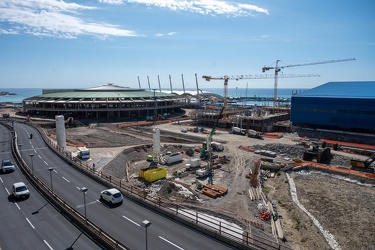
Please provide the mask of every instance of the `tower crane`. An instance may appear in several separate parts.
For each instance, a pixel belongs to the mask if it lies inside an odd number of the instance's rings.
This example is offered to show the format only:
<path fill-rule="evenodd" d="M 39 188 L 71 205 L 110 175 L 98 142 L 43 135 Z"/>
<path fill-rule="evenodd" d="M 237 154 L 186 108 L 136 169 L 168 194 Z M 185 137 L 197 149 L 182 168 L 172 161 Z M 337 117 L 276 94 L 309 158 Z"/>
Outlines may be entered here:
<path fill-rule="evenodd" d="M 260 75 L 230 75 L 232 76 L 227 75 L 219 77 L 203 76 L 201 77 L 203 78 L 207 81 L 214 80 L 224 80 L 224 107 L 223 118 L 224 120 L 228 119 L 227 109 L 228 103 L 228 82 L 229 80 L 233 80 L 254 79 L 270 79 L 274 78 L 274 75 L 268 74 L 262 74 Z M 277 76 L 280 78 L 286 78 L 305 77 L 319 77 L 319 75 L 313 74 L 281 74 Z"/>
<path fill-rule="evenodd" d="M 278 64 L 280 61 L 281 60 L 276 60 L 276 66 L 274 67 L 263 67 L 262 70 L 263 73 L 271 69 L 275 69 L 274 80 L 274 95 L 273 106 L 275 107 L 277 100 L 277 84 L 279 76 L 278 73 L 281 69 L 289 67 L 295 67 L 312 65 L 325 64 L 332 63 L 349 61 L 356 60 L 355 58 L 348 58 L 346 59 L 332 60 L 328 60 L 324 61 L 307 63 L 301 64 L 287 65 L 283 66 L 279 66 Z"/>

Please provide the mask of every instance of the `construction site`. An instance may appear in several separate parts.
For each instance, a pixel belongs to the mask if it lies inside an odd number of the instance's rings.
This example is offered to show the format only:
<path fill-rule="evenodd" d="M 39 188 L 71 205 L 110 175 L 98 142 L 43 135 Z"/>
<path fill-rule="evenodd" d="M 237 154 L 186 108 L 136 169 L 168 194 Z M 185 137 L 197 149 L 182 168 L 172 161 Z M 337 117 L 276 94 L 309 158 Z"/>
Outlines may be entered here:
<path fill-rule="evenodd" d="M 263 72 L 275 68 L 275 75 L 266 75 L 262 77 L 275 79 L 273 106 L 246 107 L 228 102 L 228 80 L 259 79 L 259 76 L 232 76 L 216 77 L 202 76 L 207 80 L 219 80 L 224 82 L 224 97 L 210 94 L 182 95 L 185 99 L 196 98 L 197 103 L 188 103 L 181 113 L 162 115 L 153 114 L 152 119 L 113 123 L 85 123 L 66 124 L 66 151 L 100 177 L 125 183 L 142 190 L 144 196 L 163 200 L 166 204 L 175 204 L 235 223 L 260 239 L 279 243 L 285 249 L 371 249 L 375 245 L 373 221 L 375 202 L 375 136 L 370 133 L 363 133 L 305 126 L 293 126 L 291 120 L 291 107 L 283 105 L 277 97 L 277 79 L 284 76 L 278 74 L 281 68 L 354 60 L 346 59 L 299 65 L 278 66 L 278 60 L 275 67 L 264 67 Z M 31 118 L 33 122 L 44 128 L 51 140 L 56 140 L 56 129 L 53 121 Z M 293 75 L 283 77 L 306 77 Z M 10 117 L 17 116 L 10 111 Z M 220 101 L 224 105 L 216 105 Z"/>
<path fill-rule="evenodd" d="M 375 191 L 374 156 L 375 146 L 368 144 L 354 144 L 307 136 L 305 130 L 302 137 L 297 133 L 279 132 L 248 134 L 249 130 L 219 127 L 217 116 L 213 126 L 197 125 L 197 120 L 192 119 L 197 111 L 193 109 L 172 121 L 161 120 L 145 125 L 141 122 L 113 124 L 102 123 L 67 128 L 67 150 L 89 167 L 98 175 L 119 180 L 135 187 L 143 189 L 145 194 L 150 197 L 165 199 L 170 203 L 179 205 L 239 224 L 261 238 L 282 243 L 288 249 L 370 249 L 375 243 L 372 234 L 374 226 L 370 219 L 374 214 Z M 82 146 L 87 147 L 90 151 L 90 159 L 80 159 L 77 148 Z M 56 130 L 43 124 L 51 139 L 56 139 Z M 352 231 L 362 231 L 360 238 Z"/>

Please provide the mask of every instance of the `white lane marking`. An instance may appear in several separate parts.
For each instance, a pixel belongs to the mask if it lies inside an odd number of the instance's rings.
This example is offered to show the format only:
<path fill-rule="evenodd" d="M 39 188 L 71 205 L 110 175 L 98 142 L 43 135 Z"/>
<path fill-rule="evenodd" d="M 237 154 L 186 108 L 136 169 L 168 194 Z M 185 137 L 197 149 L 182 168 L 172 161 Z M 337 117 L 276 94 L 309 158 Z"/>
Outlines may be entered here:
<path fill-rule="evenodd" d="M 56 173 L 59 173 L 54 169 L 53 171 Z"/>
<path fill-rule="evenodd" d="M 34 152 L 37 154 L 36 148 L 35 150 L 34 148 Z"/>
<path fill-rule="evenodd" d="M 63 179 L 69 183 L 70 183 L 70 181 L 64 177 L 62 177 Z"/>
<path fill-rule="evenodd" d="M 139 226 L 141 225 L 137 223 L 130 219 L 125 216 L 122 217 L 126 219 L 129 221 L 138 226 Z"/>
<path fill-rule="evenodd" d="M 21 209 L 18 204 L 18 203 L 15 202 L 15 204 L 20 211 Z"/>
<path fill-rule="evenodd" d="M 31 222 L 30 222 L 28 218 L 26 218 L 26 219 L 33 229 L 35 229 L 35 228 Z"/>
<path fill-rule="evenodd" d="M 160 236 L 159 237 L 159 238 L 174 246 L 179 249 L 183 250 L 183 248 L 182 248 L 168 240 Z"/>
<path fill-rule="evenodd" d="M 53 250 L 53 249 L 48 243 L 45 239 L 44 242 L 49 248 L 49 249 Z"/>
<path fill-rule="evenodd" d="M 88 203 L 86 203 L 86 207 L 88 205 L 94 204 L 95 203 L 99 201 L 96 200 Z M 83 203 L 83 205 L 77 205 L 76 208 L 80 208 L 85 206 Z"/>
<path fill-rule="evenodd" d="M 10 193 L 6 187 L 5 189 L 8 195 L 10 195 Z"/>
<path fill-rule="evenodd" d="M 45 160 L 44 163 L 48 166 L 49 165 Z"/>
<path fill-rule="evenodd" d="M 41 159 L 43 158 L 39 155 L 37 156 Z"/>
<path fill-rule="evenodd" d="M 0 176 L 0 180 L 2 184 L 3 182 L 3 180 Z"/>

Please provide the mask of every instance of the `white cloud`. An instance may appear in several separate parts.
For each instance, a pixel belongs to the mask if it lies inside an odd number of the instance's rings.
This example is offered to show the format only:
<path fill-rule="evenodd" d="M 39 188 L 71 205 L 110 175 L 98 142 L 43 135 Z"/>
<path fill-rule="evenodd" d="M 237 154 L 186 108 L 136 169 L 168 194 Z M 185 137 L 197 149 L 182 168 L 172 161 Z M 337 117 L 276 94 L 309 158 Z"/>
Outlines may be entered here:
<path fill-rule="evenodd" d="M 147 6 L 152 6 L 169 9 L 175 11 L 179 10 L 184 11 L 188 11 L 197 13 L 201 14 L 216 15 L 241 16 L 250 16 L 256 13 L 261 13 L 269 15 L 268 10 L 262 8 L 254 5 L 239 3 L 231 3 L 226 1 L 216 0 L 99 0 L 101 3 L 116 4 L 126 3 L 143 4 Z"/>
<path fill-rule="evenodd" d="M 156 37 L 171 36 L 175 35 L 177 33 L 175 32 L 170 32 L 166 34 L 160 34 L 162 33 L 155 34 Z"/>
<path fill-rule="evenodd" d="M 13 31 L 20 34 L 23 33 L 38 36 L 43 36 L 59 38 L 75 38 L 81 35 L 89 35 L 103 38 L 111 36 L 138 36 L 135 32 L 128 30 L 124 30 L 115 25 L 103 23 L 90 22 L 82 19 L 79 15 L 78 10 L 95 10 L 95 7 L 81 5 L 74 3 L 67 3 L 63 1 L 53 0 L 2 0 L 0 3 L 0 22 L 6 22 L 14 26 Z M 5 34 L 2 29 L 1 34 Z"/>

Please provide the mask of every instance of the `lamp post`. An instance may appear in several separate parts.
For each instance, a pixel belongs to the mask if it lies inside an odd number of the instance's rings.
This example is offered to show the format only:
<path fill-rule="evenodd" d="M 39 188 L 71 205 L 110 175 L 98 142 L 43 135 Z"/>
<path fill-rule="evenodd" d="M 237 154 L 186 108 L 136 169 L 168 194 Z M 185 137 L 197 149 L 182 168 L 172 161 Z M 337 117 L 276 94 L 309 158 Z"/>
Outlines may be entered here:
<path fill-rule="evenodd" d="M 30 155 L 31 161 L 32 171 L 33 173 L 33 158 L 34 154 L 32 152 Z"/>
<path fill-rule="evenodd" d="M 87 223 L 86 208 L 86 202 L 85 195 L 88 190 L 86 187 L 82 187 L 81 190 L 83 192 L 84 196 L 84 212 L 85 222 Z"/>
<path fill-rule="evenodd" d="M 151 222 L 147 220 L 145 220 L 142 222 L 142 226 L 145 227 L 145 236 L 146 246 L 146 250 L 148 250 L 148 246 L 147 233 L 147 229 L 151 224 Z"/>
<path fill-rule="evenodd" d="M 50 176 L 51 188 L 53 194 L 53 189 L 52 174 L 53 169 L 54 168 L 50 167 L 48 169 L 50 173 Z"/>

